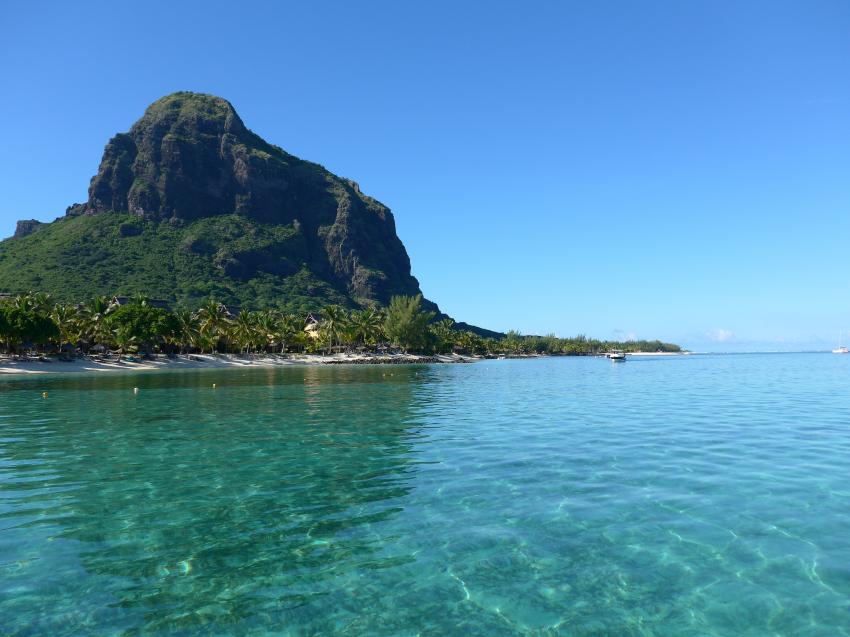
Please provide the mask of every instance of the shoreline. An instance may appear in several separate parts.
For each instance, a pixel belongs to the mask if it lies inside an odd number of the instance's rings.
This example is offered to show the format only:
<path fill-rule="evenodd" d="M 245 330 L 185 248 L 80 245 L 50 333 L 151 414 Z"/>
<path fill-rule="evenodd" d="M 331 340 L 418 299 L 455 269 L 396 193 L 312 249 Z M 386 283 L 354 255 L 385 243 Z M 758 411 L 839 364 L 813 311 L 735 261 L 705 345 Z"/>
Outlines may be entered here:
<path fill-rule="evenodd" d="M 428 356 L 409 354 L 353 354 L 342 353 L 323 356 L 317 354 L 295 355 L 262 355 L 255 357 L 230 354 L 202 354 L 180 355 L 174 358 L 158 357 L 153 360 L 143 360 L 138 362 L 107 360 L 97 360 L 86 357 L 76 359 L 72 361 L 0 359 L 0 375 L 36 375 L 70 373 L 112 373 L 146 371 L 166 371 L 200 369 L 229 369 L 324 365 L 367 364 L 391 365 L 396 364 L 459 364 L 475 362 L 483 358 L 453 354 Z"/>
<path fill-rule="evenodd" d="M 494 356 L 467 356 L 456 354 L 419 355 L 413 354 L 338 353 L 330 355 L 310 354 L 267 354 L 252 356 L 229 354 L 184 354 L 171 359 L 160 355 L 156 359 L 133 362 L 125 360 L 119 363 L 112 359 L 78 358 L 72 361 L 61 361 L 57 359 L 30 359 L 20 360 L 0 356 L 0 377 L 11 375 L 36 375 L 74 373 L 113 373 L 147 371 L 162 371 L 210 369 L 268 368 L 275 367 L 337 365 L 453 364 L 471 363 L 491 359 L 529 359 L 570 356 L 565 354 L 513 354 Z M 634 352 L 626 356 L 664 357 L 689 355 L 691 352 Z M 590 357 L 604 357 L 603 353 L 597 354 Z"/>

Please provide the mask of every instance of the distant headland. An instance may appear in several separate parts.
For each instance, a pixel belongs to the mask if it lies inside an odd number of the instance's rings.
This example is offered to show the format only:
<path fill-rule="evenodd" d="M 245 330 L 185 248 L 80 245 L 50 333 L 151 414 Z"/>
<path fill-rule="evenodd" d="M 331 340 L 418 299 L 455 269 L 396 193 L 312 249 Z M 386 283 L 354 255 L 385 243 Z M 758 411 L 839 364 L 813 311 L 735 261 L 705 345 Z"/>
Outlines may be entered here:
<path fill-rule="evenodd" d="M 69 206 L 64 215 L 47 224 L 33 219 L 19 222 L 14 236 L 0 242 L 0 341 L 8 354 L 55 352 L 89 354 L 95 348 L 121 356 L 137 353 L 224 352 L 245 353 L 332 352 L 389 348 L 421 354 L 495 355 L 552 354 L 591 355 L 614 347 L 628 351 L 679 351 L 677 346 L 656 341 L 613 343 L 579 337 L 566 339 L 499 332 L 454 321 L 423 295 L 389 208 L 361 192 L 358 184 L 270 144 L 246 127 L 230 102 L 216 96 L 180 91 L 155 101 L 126 133 L 117 133 L 107 144 L 98 170 L 90 182 L 87 202 Z"/>

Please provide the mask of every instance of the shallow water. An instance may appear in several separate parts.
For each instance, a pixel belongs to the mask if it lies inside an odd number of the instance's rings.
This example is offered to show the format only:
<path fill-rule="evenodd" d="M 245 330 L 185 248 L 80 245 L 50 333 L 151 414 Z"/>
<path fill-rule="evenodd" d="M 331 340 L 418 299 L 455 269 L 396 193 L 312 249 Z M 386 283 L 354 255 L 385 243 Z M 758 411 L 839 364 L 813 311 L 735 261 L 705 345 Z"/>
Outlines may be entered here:
<path fill-rule="evenodd" d="M 633 360 L 623 364 L 576 358 L 486 362 L 472 365 L 296 368 L 0 379 L 0 634 L 7 635 L 702 635 L 848 635 L 850 623 L 850 357 L 801 354 L 704 356 Z"/>

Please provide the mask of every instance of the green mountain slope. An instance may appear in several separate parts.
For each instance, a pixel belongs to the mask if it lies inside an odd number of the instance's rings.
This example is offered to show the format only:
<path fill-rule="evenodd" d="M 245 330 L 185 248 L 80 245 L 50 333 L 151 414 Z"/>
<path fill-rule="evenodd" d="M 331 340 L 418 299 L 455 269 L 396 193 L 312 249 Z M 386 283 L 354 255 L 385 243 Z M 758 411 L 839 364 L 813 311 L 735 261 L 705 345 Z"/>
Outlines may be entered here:
<path fill-rule="evenodd" d="M 278 307 L 292 311 L 306 312 L 330 303 L 352 305 L 349 296 L 311 271 L 306 265 L 304 240 L 290 225 L 259 223 L 234 214 L 201 219 L 184 224 L 142 219 L 125 213 L 61 218 L 23 238 L 11 239 L 0 244 L 0 287 L 14 293 L 30 290 L 47 291 L 61 301 L 77 301 L 99 294 L 132 294 L 138 292 L 194 308 L 208 297 L 248 307 Z"/>
<path fill-rule="evenodd" d="M 127 133 L 118 134 L 108 142 L 98 171 L 91 181 L 87 203 L 70 206 L 65 216 L 49 224 L 21 222 L 15 237 L 0 242 L 0 291 L 16 293 L 31 290 L 46 291 L 63 300 L 79 300 L 98 294 L 139 292 L 191 306 L 209 297 L 250 307 L 279 307 L 294 310 L 317 309 L 330 302 L 354 307 L 375 302 L 386 304 L 392 295 L 420 293 L 419 284 L 411 274 L 409 258 L 397 234 L 391 210 L 361 192 L 356 183 L 333 174 L 317 164 L 301 160 L 268 143 L 246 128 L 228 101 L 212 96 L 185 92 L 169 95 L 152 104 Z"/>

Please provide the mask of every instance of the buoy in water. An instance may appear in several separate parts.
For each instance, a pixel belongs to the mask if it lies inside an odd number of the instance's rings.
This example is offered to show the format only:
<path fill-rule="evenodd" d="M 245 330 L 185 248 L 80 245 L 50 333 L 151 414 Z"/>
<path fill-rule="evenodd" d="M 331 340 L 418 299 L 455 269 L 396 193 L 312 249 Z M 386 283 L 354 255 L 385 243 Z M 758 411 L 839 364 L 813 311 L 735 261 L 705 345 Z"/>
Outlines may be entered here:
<path fill-rule="evenodd" d="M 139 392 L 138 386 L 133 388 L 133 393 L 136 394 L 140 393 Z"/>
<path fill-rule="evenodd" d="M 42 396 L 43 398 L 47 398 L 48 396 L 48 392 L 44 391 L 46 392 L 42 392 Z"/>
<path fill-rule="evenodd" d="M 215 390 L 216 386 L 216 383 L 213 383 L 212 385 L 212 389 L 213 387 Z"/>

